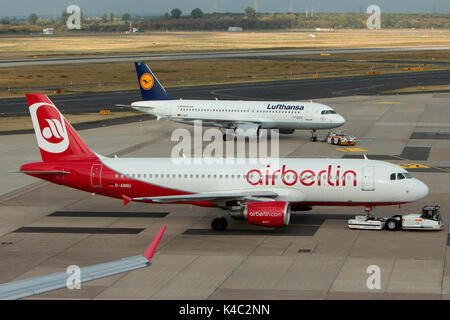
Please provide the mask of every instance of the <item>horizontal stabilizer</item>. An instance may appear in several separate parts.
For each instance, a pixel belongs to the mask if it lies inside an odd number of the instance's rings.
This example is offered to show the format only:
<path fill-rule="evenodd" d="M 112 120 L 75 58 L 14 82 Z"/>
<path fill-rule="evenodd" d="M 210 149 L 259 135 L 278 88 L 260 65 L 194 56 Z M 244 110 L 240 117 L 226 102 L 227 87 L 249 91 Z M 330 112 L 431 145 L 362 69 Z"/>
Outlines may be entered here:
<path fill-rule="evenodd" d="M 140 105 L 134 104 L 132 105 L 118 104 L 113 105 L 116 107 L 121 107 L 132 108 L 136 109 L 138 108 L 149 109 L 153 109 L 156 108 L 152 106 Z"/>
<path fill-rule="evenodd" d="M 118 104 L 113 105 L 116 107 L 126 107 L 133 108 L 133 106 L 132 105 Z"/>
<path fill-rule="evenodd" d="M 17 173 L 34 174 L 70 174 L 70 172 L 68 171 L 62 171 L 64 170 L 59 171 L 55 170 L 56 171 L 30 171 L 21 170 L 17 171 L 9 171 L 9 173 Z"/>

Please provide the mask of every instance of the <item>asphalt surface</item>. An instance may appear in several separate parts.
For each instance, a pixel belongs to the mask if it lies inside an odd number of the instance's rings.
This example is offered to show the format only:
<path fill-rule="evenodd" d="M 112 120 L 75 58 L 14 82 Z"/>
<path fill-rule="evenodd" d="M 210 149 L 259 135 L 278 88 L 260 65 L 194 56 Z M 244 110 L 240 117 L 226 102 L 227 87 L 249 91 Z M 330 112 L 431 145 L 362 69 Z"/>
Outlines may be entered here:
<path fill-rule="evenodd" d="M 263 57 L 249 57 L 245 59 L 259 60 L 280 61 L 295 61 L 318 62 L 326 62 L 365 63 L 384 63 L 397 64 L 401 65 L 408 64 L 415 66 L 420 65 L 426 65 L 430 64 L 439 65 L 445 66 L 450 65 L 449 61 L 422 60 L 395 59 L 346 59 L 322 58 L 316 58 L 306 57 L 308 58 L 293 56 L 288 56 L 282 57 L 278 56 L 267 56 Z M 238 58 L 232 58 L 235 59 L 240 59 Z"/>
<path fill-rule="evenodd" d="M 168 89 L 168 94 L 175 98 L 196 99 L 253 100 L 270 100 L 285 101 L 287 96 L 291 100 L 304 100 L 359 95 L 377 95 L 386 90 L 423 85 L 435 85 L 450 84 L 450 70 L 442 71 L 414 72 L 391 74 L 385 74 L 331 78 L 322 78 L 276 81 L 215 85 L 175 88 Z M 97 112 L 106 108 L 112 108 L 116 104 L 128 104 L 141 99 L 139 91 L 122 91 L 50 96 L 52 100 L 62 112 L 74 114 L 78 113 Z M 28 116 L 28 111 L 25 97 L 0 100 L 0 116 Z"/>
<path fill-rule="evenodd" d="M 230 51 L 214 52 L 188 53 L 158 54 L 111 56 L 78 57 L 56 58 L 19 59 L 17 60 L 0 60 L 0 67 L 11 67 L 35 65 L 46 65 L 61 64 L 84 63 L 115 62 L 142 60 L 156 61 L 157 60 L 180 60 L 203 59 L 236 58 L 240 58 L 257 57 L 279 55 L 305 55 L 325 53 L 335 54 L 344 53 L 361 53 L 384 52 L 424 51 L 433 50 L 449 50 L 450 46 L 438 45 L 440 46 L 423 46 L 401 47 L 369 48 L 341 48 L 329 49 L 325 48 L 319 49 L 291 49 L 269 50 Z"/>

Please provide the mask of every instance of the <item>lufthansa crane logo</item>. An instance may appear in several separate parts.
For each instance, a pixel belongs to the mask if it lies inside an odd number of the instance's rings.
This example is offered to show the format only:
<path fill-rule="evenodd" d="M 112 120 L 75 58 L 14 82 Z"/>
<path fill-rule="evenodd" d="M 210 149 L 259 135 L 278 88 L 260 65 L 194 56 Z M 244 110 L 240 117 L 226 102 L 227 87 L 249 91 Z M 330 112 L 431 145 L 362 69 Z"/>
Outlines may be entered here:
<path fill-rule="evenodd" d="M 154 83 L 154 78 L 148 73 L 143 73 L 140 78 L 140 82 L 141 88 L 145 90 L 149 90 L 153 87 Z"/>

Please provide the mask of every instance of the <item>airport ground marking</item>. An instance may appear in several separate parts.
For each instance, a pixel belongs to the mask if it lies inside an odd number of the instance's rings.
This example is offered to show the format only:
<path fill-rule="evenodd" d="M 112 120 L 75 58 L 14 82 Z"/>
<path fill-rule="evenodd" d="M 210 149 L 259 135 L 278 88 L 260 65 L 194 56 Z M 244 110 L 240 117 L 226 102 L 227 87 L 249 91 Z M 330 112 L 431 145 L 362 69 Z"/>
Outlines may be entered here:
<path fill-rule="evenodd" d="M 427 167 L 432 168 L 443 172 L 450 173 L 450 169 L 443 168 L 434 166 L 431 166 L 431 165 Z M 391 156 L 400 160 L 406 161 L 410 161 L 412 160 L 408 159 L 398 156 L 394 155 Z"/>
<path fill-rule="evenodd" d="M 428 166 L 423 164 L 413 163 L 409 163 L 407 164 L 400 164 L 400 166 L 406 169 L 423 168 L 431 168 Z"/>
<path fill-rule="evenodd" d="M 337 148 L 337 150 L 344 152 L 359 152 L 368 151 L 367 149 L 357 148 Z"/>

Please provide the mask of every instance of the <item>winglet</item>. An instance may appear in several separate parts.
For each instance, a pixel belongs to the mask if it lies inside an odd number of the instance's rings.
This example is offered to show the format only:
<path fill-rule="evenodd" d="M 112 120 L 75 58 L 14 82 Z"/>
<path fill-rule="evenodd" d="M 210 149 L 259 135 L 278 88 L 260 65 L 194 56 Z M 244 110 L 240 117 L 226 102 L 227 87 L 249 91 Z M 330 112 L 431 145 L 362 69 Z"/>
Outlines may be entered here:
<path fill-rule="evenodd" d="M 122 195 L 123 201 L 123 205 L 126 206 L 131 200 L 132 202 L 132 198 L 129 197 L 125 195 Z"/>
<path fill-rule="evenodd" d="M 149 262 L 153 256 L 162 237 L 166 229 L 166 227 L 167 226 L 163 225 L 158 232 L 144 252 L 143 255 Z"/>

